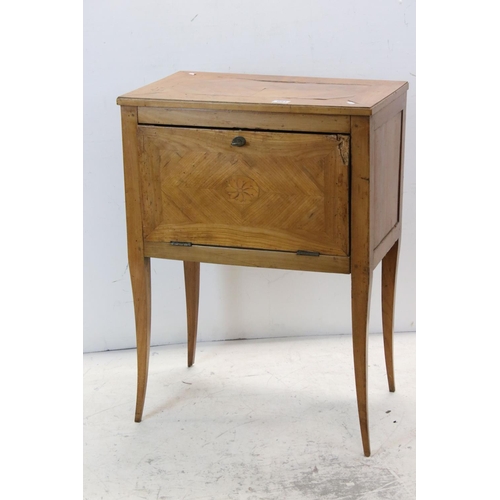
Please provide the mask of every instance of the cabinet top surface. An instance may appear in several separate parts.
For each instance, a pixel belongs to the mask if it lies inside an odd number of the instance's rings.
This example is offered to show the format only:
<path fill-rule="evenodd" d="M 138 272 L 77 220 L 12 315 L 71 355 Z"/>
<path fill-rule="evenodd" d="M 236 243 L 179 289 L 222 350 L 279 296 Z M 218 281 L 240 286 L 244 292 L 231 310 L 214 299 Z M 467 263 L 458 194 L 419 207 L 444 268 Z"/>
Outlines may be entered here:
<path fill-rule="evenodd" d="M 404 93 L 408 87 L 408 83 L 403 81 L 364 80 L 254 75 L 182 71 L 118 97 L 117 101 L 118 105 L 213 109 L 224 109 L 258 111 L 303 112 L 307 113 L 330 114 L 370 115 Z"/>

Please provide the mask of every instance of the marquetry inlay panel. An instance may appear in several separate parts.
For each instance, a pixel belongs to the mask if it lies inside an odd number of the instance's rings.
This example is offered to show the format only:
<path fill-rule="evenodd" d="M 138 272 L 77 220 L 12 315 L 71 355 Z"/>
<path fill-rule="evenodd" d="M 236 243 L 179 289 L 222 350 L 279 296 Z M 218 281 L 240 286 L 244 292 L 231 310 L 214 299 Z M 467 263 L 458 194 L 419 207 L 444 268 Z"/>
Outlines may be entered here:
<path fill-rule="evenodd" d="M 145 219 L 144 233 L 148 241 L 186 241 L 195 244 L 291 251 L 308 250 L 330 255 L 348 255 L 348 157 L 349 143 L 348 136 L 340 135 L 256 132 L 158 127 L 140 127 L 140 159 Z M 235 135 L 243 135 L 247 141 L 243 147 L 230 146 Z"/>

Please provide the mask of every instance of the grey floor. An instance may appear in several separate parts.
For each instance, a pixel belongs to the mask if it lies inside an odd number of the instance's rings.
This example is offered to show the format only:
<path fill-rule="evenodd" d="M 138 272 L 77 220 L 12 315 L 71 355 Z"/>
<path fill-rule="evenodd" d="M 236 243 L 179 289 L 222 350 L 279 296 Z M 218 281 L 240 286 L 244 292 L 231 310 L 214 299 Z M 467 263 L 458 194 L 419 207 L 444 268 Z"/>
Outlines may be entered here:
<path fill-rule="evenodd" d="M 415 498 L 415 333 L 395 334 L 396 393 L 388 393 L 381 335 L 371 335 L 369 345 L 369 402 L 372 457 L 363 457 L 357 415 L 350 336 L 315 337 L 199 343 L 195 366 L 186 368 L 186 345 L 152 347 L 148 388 L 143 421 L 139 424 L 133 422 L 136 369 L 135 350 L 84 354 L 84 499 L 213 500 L 226 499 L 309 499 L 362 500 L 377 499 L 406 500 Z"/>

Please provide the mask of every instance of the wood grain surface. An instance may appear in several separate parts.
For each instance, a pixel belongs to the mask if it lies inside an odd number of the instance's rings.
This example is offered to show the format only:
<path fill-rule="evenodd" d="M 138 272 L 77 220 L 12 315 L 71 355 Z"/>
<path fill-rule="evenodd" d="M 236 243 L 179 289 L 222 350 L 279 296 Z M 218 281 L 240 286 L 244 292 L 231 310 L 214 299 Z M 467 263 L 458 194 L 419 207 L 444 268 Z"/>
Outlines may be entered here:
<path fill-rule="evenodd" d="M 315 256 L 298 255 L 290 252 L 233 248 L 214 246 L 202 246 L 194 245 L 190 247 L 175 246 L 162 242 L 149 242 L 145 241 L 145 254 L 150 257 L 187 261 L 191 261 L 230 265 L 309 271 L 346 274 L 350 273 L 350 258 L 342 256 L 329 256 L 325 255 Z"/>
<path fill-rule="evenodd" d="M 187 362 L 189 368 L 194 364 L 195 359 L 198 323 L 199 300 L 200 280 L 200 262 L 194 262 L 184 261 L 184 270 L 185 284 L 186 300 L 187 324 L 188 361 Z"/>
<path fill-rule="evenodd" d="M 137 392 L 135 416 L 135 421 L 140 422 L 142 418 L 147 384 L 150 346 L 151 320 L 151 273 L 150 258 L 145 256 L 142 232 L 141 201 L 141 187 L 138 164 L 137 149 L 137 108 L 124 106 L 121 109 L 125 191 L 127 234 L 128 258 L 132 289 L 135 315 L 138 366 L 137 379 Z"/>
<path fill-rule="evenodd" d="M 407 82 L 394 81 L 345 79 L 294 77 L 182 71 L 121 96 L 117 100 L 118 104 L 140 106 L 199 108 L 201 102 L 204 109 L 244 110 L 297 113 L 352 115 L 370 115 L 404 93 L 408 87 Z"/>
<path fill-rule="evenodd" d="M 343 115 L 332 115 L 296 114 L 273 112 L 237 111 L 201 109 L 159 108 L 151 107 L 140 107 L 138 110 L 139 124 L 187 126 L 218 128 L 231 128 L 261 130 L 311 132 L 336 133 L 343 133 L 348 134 L 350 130 L 350 117 Z"/>
<path fill-rule="evenodd" d="M 139 136 L 145 237 L 148 242 L 180 241 L 203 245 L 289 251 L 315 251 L 327 255 L 347 256 L 349 252 L 349 137 L 342 135 L 250 132 L 162 127 L 139 126 Z M 232 139 L 239 134 L 245 138 L 246 144 L 242 147 L 231 146 Z"/>

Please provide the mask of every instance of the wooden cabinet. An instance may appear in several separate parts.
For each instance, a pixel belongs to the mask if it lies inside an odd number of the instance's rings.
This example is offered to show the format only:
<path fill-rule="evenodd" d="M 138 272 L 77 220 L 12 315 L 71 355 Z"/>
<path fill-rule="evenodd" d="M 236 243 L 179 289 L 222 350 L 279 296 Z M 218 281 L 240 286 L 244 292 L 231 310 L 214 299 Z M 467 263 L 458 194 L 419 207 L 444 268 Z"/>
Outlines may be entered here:
<path fill-rule="evenodd" d="M 200 262 L 352 274 L 352 315 L 355 379 L 364 455 L 370 456 L 367 404 L 367 333 L 372 271 L 382 260 L 383 330 L 389 389 L 395 391 L 392 348 L 394 297 L 401 219 L 406 82 L 302 78 L 181 72 L 117 98 L 121 106 L 129 262 L 135 306 L 138 358 L 138 382 L 136 422 L 142 419 L 148 369 L 151 308 L 150 257 L 184 260 L 188 321 L 188 367 L 194 362 L 197 326 Z"/>

